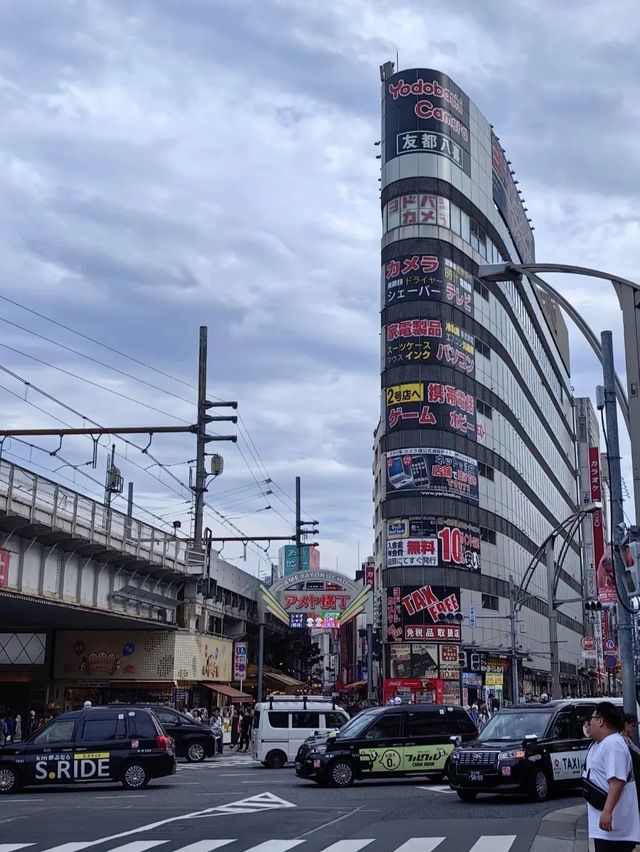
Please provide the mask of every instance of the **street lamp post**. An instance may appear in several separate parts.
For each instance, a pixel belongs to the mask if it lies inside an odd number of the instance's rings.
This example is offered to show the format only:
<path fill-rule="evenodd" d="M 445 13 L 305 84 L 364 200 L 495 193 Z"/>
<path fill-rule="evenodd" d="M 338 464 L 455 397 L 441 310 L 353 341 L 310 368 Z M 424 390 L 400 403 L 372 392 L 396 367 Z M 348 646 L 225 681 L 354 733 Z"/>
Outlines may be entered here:
<path fill-rule="evenodd" d="M 602 351 L 592 331 L 577 311 L 537 273 L 559 273 L 585 276 L 609 281 L 615 289 L 622 310 L 625 350 L 625 368 L 627 379 L 627 395 L 624 394 L 622 383 L 614 373 L 615 392 L 628 428 L 631 446 L 634 497 L 637 524 L 640 511 L 640 285 L 630 280 L 604 271 L 567 264 L 525 264 L 504 263 L 480 266 L 477 275 L 479 279 L 491 282 L 517 281 L 524 276 L 555 298 L 576 323 L 604 365 Z"/>

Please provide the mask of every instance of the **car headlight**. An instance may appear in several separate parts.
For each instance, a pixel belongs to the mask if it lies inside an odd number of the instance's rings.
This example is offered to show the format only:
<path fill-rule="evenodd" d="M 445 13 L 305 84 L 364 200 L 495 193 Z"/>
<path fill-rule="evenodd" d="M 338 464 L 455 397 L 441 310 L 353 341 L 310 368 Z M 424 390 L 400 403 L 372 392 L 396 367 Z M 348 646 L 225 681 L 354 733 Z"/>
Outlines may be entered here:
<path fill-rule="evenodd" d="M 518 749 L 520 750 L 512 750 L 500 752 L 498 756 L 499 761 L 514 759 L 524 759 L 525 755 L 524 750 Z"/>
<path fill-rule="evenodd" d="M 310 750 L 310 755 L 323 754 L 326 752 L 326 744 L 322 745 L 318 745 L 314 747 Z"/>

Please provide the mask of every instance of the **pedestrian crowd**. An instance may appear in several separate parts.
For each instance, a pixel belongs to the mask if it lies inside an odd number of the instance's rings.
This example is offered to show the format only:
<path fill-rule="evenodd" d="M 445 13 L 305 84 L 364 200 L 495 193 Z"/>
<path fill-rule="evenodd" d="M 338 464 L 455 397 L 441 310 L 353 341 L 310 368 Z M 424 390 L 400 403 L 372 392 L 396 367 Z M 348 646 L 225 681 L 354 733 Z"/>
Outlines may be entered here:
<path fill-rule="evenodd" d="M 25 739 L 45 724 L 52 720 L 56 715 L 53 710 L 49 710 L 44 714 L 38 716 L 35 710 L 29 711 L 28 717 L 24 721 L 20 713 L 14 713 L 10 710 L 0 711 L 0 746 L 13 742 L 18 742 Z"/>
<path fill-rule="evenodd" d="M 217 707 L 213 708 L 210 715 L 206 708 L 183 708 L 183 712 L 190 718 L 209 725 L 216 739 L 217 746 L 216 750 L 218 754 L 223 754 L 224 733 L 226 729 L 230 731 L 230 749 L 240 751 L 248 752 L 250 745 L 253 716 L 253 706 L 242 705 L 227 705 L 221 709 Z"/>

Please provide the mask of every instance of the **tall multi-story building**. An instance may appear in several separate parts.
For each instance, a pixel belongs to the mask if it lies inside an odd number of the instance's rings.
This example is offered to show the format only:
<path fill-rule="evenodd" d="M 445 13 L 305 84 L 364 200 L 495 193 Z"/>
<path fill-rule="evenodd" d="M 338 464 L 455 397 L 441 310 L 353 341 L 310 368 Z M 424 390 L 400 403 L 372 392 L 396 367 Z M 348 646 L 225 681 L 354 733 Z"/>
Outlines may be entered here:
<path fill-rule="evenodd" d="M 512 699 L 507 683 L 510 664 L 509 577 L 518 584 L 540 544 L 578 505 L 573 403 L 566 327 L 557 306 L 527 281 L 486 283 L 475 278 L 479 265 L 510 260 L 525 263 L 534 260 L 534 237 L 514 172 L 496 133 L 463 91 L 445 74 L 424 68 L 394 72 L 392 62 L 382 66 L 381 207 L 382 216 L 381 277 L 381 415 L 374 443 L 375 561 L 384 596 L 383 632 L 386 697 L 399 691 L 426 700 L 472 702 L 491 693 L 499 699 Z M 517 647 L 521 692 L 528 696 L 551 690 L 546 576 L 541 568 L 534 575 L 519 617 Z M 559 609 L 559 648 L 563 691 L 580 688 L 583 617 L 580 603 Z M 582 596 L 579 545 L 572 541 L 560 573 L 557 597 L 568 599 Z"/>

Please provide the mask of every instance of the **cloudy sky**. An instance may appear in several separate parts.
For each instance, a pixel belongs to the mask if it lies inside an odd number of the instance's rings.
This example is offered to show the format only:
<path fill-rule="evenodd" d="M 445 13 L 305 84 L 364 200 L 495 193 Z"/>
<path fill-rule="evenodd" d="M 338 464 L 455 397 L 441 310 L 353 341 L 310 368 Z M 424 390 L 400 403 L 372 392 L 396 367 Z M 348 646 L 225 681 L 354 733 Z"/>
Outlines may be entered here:
<path fill-rule="evenodd" d="M 640 168 L 637 46 L 640 24 L 636 0 L 610 0 L 607 6 L 587 0 L 478 0 L 395 2 L 363 0 L 5 0 L 0 6 L 0 347 L 2 423 L 15 426 L 83 425 L 83 416 L 106 426 L 193 422 L 198 325 L 210 328 L 209 394 L 238 401 L 241 417 L 239 445 L 211 445 L 225 454 L 226 472 L 210 486 L 209 503 L 244 534 L 291 534 L 294 476 L 302 476 L 305 512 L 320 521 L 323 565 L 351 573 L 372 548 L 371 445 L 379 410 L 379 206 L 375 141 L 379 138 L 379 65 L 399 53 L 400 67 L 438 68 L 454 78 L 494 125 L 512 161 L 534 223 L 538 259 L 599 267 L 640 280 L 639 204 Z M 188 462 L 195 455 L 193 440 L 179 436 L 154 439 L 151 452 L 167 469 L 118 441 L 118 462 L 126 479 L 134 479 L 137 504 L 167 522 L 180 517 L 188 530 Z M 601 282 L 549 278 L 584 314 L 597 333 L 612 327 L 621 360 L 620 315 L 613 289 Z M 101 492 L 106 451 L 101 449 L 98 469 L 63 467 L 60 459 L 12 440 L 3 452 L 93 494 Z M 597 361 L 579 337 L 572 335 L 575 393 L 589 395 L 601 380 Z M 82 464 L 92 456 L 90 439 L 67 439 L 59 456 Z M 265 571 L 267 557 L 250 550 L 242 568 Z M 235 533 L 209 510 L 206 519 L 218 535 Z M 226 545 L 222 556 L 239 559 L 243 547 Z M 627 488 L 632 489 L 630 464 L 624 460 Z M 51 451 L 57 441 L 32 440 Z"/>

